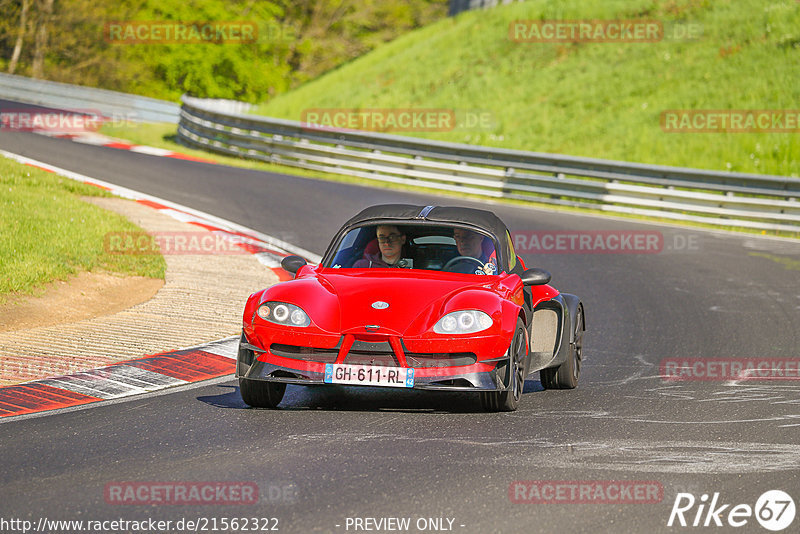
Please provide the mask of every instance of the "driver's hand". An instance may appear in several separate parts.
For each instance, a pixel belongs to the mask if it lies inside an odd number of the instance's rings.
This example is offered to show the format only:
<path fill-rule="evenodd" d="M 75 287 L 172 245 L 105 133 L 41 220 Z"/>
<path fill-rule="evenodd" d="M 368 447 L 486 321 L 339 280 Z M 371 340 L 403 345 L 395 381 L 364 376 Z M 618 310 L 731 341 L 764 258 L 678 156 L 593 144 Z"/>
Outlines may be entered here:
<path fill-rule="evenodd" d="M 495 275 L 497 271 L 497 268 L 495 264 L 490 260 L 485 263 L 482 268 L 483 272 L 487 275 Z"/>

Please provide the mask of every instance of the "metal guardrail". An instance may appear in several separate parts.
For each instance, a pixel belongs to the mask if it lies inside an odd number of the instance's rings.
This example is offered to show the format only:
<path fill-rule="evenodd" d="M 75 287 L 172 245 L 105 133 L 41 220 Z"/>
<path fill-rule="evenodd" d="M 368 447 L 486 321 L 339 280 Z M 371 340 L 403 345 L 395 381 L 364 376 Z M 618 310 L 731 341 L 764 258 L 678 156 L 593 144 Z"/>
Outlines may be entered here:
<path fill-rule="evenodd" d="M 224 154 L 330 173 L 427 188 L 551 204 L 733 227 L 800 232 L 800 178 L 723 172 L 642 164 L 466 145 L 369 132 L 324 130 L 300 122 L 215 111 L 201 100 L 184 96 L 178 128 L 178 139 L 186 145 Z"/>
<path fill-rule="evenodd" d="M 0 98 L 65 110 L 97 110 L 104 116 L 126 121 L 145 122 L 162 122 L 177 123 L 181 107 L 176 103 L 113 91 L 30 78 L 0 73 Z"/>

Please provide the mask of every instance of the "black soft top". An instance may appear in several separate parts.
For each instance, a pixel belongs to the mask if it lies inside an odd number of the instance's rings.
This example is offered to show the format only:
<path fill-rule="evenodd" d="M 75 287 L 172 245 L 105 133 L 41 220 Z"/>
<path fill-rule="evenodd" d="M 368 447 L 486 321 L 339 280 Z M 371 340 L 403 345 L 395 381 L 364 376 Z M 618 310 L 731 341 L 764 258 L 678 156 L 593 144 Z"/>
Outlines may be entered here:
<path fill-rule="evenodd" d="M 342 231 L 348 230 L 353 227 L 369 224 L 396 223 L 441 224 L 474 227 L 492 235 L 499 245 L 499 253 L 504 259 L 503 264 L 509 259 L 504 257 L 509 249 L 507 226 L 493 213 L 486 210 L 453 206 L 425 206 L 402 204 L 386 204 L 369 207 L 363 210 L 344 224 Z"/>

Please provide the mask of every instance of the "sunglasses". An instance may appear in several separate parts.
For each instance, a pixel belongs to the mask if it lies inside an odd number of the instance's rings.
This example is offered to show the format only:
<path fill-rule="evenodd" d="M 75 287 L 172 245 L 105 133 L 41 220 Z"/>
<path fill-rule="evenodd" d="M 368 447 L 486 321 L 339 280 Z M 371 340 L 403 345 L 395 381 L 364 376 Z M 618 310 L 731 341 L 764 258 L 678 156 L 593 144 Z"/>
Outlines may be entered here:
<path fill-rule="evenodd" d="M 400 234 L 391 234 L 387 236 L 378 236 L 377 238 L 379 243 L 384 244 L 392 244 L 399 241 L 403 235 Z"/>

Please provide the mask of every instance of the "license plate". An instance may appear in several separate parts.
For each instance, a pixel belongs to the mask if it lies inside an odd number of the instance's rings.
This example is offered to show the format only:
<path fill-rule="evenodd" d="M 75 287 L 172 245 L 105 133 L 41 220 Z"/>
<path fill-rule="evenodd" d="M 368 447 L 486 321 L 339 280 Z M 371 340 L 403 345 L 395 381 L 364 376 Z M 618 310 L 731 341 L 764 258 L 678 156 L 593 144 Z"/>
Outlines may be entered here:
<path fill-rule="evenodd" d="M 405 368 L 340 364 L 325 364 L 324 383 L 399 387 L 410 388 L 414 387 L 414 368 Z"/>

